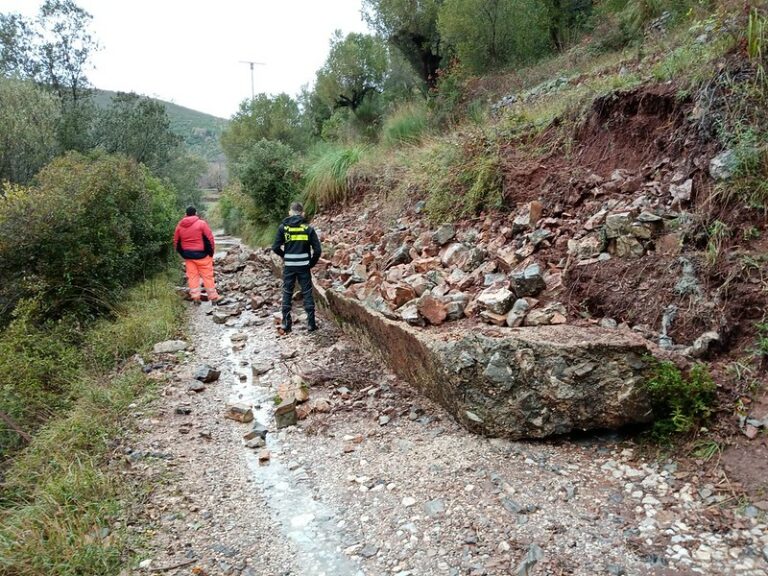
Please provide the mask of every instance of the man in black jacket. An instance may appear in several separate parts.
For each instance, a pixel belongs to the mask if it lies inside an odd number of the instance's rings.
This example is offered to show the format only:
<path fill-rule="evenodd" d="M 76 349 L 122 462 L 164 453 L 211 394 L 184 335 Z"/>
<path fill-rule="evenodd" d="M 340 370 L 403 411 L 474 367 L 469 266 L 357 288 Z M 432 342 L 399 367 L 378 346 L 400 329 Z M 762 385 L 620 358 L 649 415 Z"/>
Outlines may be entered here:
<path fill-rule="evenodd" d="M 297 278 L 301 288 L 304 306 L 307 316 L 307 330 L 311 332 L 317 330 L 311 273 L 311 269 L 318 261 L 321 255 L 321 246 L 315 230 L 307 224 L 303 214 L 303 207 L 299 202 L 295 202 L 290 205 L 289 214 L 279 227 L 271 249 L 284 260 L 283 280 L 282 321 L 282 327 L 285 332 L 290 332 L 292 327 L 291 307 L 294 288 Z"/>

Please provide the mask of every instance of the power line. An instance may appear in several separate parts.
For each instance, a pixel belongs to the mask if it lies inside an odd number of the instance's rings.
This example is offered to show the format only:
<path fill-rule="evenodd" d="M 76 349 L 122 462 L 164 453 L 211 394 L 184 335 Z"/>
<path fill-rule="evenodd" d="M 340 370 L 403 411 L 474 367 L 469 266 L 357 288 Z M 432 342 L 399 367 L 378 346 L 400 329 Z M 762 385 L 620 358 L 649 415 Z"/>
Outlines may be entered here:
<path fill-rule="evenodd" d="M 267 65 L 263 62 L 251 61 L 239 61 L 240 63 L 249 64 L 250 68 L 251 76 L 251 82 L 252 102 L 255 98 L 254 81 L 254 65 Z"/>

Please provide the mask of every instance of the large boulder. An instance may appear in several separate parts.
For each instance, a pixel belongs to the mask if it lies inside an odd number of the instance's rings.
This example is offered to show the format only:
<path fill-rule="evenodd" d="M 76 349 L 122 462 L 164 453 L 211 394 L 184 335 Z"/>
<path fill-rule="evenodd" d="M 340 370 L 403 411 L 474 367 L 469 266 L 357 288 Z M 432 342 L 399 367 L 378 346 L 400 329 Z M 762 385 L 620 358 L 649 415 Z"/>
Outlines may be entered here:
<path fill-rule="evenodd" d="M 641 336 L 599 328 L 570 326 L 545 326 L 510 330 L 498 337 L 499 328 L 476 328 L 469 332 L 458 329 L 429 332 L 387 319 L 367 309 L 358 302 L 331 291 L 321 291 L 317 301 L 331 313 L 343 330 L 378 354 L 397 374 L 427 396 L 443 405 L 456 419 L 473 432 L 512 438 L 539 438 L 578 430 L 616 428 L 633 423 L 647 422 L 652 414 L 643 383 L 650 367 L 644 358 L 648 351 Z"/>

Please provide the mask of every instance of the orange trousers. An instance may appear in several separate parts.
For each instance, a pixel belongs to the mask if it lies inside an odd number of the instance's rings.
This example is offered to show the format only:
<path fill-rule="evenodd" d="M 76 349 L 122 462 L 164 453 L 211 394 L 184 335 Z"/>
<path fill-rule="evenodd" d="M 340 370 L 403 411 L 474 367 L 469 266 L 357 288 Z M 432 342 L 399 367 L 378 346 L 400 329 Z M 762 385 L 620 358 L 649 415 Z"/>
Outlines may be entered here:
<path fill-rule="evenodd" d="M 213 263 L 213 258 L 209 256 L 202 259 L 196 260 L 185 259 L 186 274 L 192 300 L 197 301 L 201 300 L 201 292 L 200 283 L 201 279 L 206 291 L 208 300 L 218 300 L 219 296 L 216 290 L 214 278 Z"/>

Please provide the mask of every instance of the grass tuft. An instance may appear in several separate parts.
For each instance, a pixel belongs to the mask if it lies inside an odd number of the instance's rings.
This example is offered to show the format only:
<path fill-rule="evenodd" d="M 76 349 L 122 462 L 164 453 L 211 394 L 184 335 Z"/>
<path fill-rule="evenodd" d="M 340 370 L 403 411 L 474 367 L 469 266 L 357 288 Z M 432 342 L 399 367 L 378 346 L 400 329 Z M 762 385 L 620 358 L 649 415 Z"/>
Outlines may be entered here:
<path fill-rule="evenodd" d="M 343 202 L 351 192 L 350 174 L 351 170 L 362 158 L 366 150 L 366 146 L 359 145 L 351 146 L 329 146 L 323 149 L 309 165 L 306 171 L 306 181 L 304 194 L 306 207 L 313 213 L 317 208 L 330 206 Z"/>
<path fill-rule="evenodd" d="M 409 103 L 396 109 L 386 120 L 382 129 L 383 139 L 384 143 L 390 146 L 395 146 L 405 144 L 416 144 L 420 143 L 428 131 L 429 127 L 429 112 L 425 104 L 419 103 Z"/>

